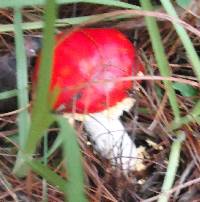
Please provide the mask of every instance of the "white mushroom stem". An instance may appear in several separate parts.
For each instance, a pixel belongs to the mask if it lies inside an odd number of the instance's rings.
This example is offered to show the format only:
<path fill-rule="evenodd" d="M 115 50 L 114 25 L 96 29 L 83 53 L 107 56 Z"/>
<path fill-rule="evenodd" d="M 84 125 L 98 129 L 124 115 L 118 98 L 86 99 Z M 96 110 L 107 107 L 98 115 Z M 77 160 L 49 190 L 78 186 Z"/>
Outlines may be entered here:
<path fill-rule="evenodd" d="M 122 124 L 119 119 L 119 117 L 113 118 L 114 117 L 109 117 L 102 113 L 96 113 L 89 116 L 87 116 L 84 121 L 84 125 L 90 136 L 90 137 L 95 144 L 94 145 L 95 150 L 101 154 L 104 157 L 110 160 L 113 166 L 117 167 L 121 167 L 124 171 L 128 171 L 134 168 L 136 160 L 137 154 L 136 146 L 129 136 L 125 130 L 124 126 Z"/>

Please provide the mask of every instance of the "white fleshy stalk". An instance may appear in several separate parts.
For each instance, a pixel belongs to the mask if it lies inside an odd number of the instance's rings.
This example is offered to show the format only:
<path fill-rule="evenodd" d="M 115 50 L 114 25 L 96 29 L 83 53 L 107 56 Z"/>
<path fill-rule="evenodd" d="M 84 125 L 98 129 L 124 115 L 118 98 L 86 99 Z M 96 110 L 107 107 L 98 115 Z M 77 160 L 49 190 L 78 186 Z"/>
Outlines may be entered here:
<path fill-rule="evenodd" d="M 126 98 L 115 106 L 109 109 L 99 113 L 94 113 L 87 115 L 83 116 L 79 114 L 75 114 L 74 117 L 75 119 L 83 121 L 85 128 L 89 134 L 90 139 L 95 143 L 93 146 L 98 153 L 105 158 L 110 160 L 113 166 L 116 167 L 122 168 L 125 173 L 131 170 L 134 170 L 136 162 L 137 154 L 137 150 L 135 145 L 127 133 L 124 127 L 119 119 L 123 112 L 124 111 L 128 111 L 134 104 L 135 100 L 131 98 Z"/>
<path fill-rule="evenodd" d="M 99 113 L 96 113 L 91 115 L 91 117 L 86 117 L 84 123 L 85 127 L 89 134 L 91 139 L 96 143 L 92 146 L 94 146 L 95 150 L 101 154 L 104 157 L 110 160 L 111 161 L 113 166 L 121 167 L 123 170 L 127 171 L 134 167 L 137 155 L 137 153 L 135 145 L 126 132 L 123 125 L 122 124 L 118 118 L 115 118 L 117 119 L 107 117 L 103 114 Z"/>

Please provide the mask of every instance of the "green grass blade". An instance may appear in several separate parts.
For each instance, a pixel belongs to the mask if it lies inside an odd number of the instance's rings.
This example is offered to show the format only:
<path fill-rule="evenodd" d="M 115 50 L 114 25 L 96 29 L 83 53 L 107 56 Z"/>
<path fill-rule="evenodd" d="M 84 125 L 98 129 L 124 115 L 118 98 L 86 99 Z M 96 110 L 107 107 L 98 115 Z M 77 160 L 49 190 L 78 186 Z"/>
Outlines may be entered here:
<path fill-rule="evenodd" d="M 41 66 L 39 72 L 38 83 L 36 93 L 36 98 L 33 104 L 32 115 L 32 120 L 28 137 L 25 143 L 23 148 L 23 152 L 26 158 L 30 158 L 35 150 L 38 142 L 43 135 L 45 131 L 48 127 L 54 120 L 53 115 L 50 114 L 49 93 L 48 91 L 51 77 L 51 71 L 53 54 L 54 38 L 54 24 L 56 17 L 56 5 L 54 0 L 47 0 L 47 2 L 45 10 L 45 14 L 44 18 L 45 22 L 44 32 L 43 45 L 41 61 Z M 14 170 L 14 172 L 17 176 L 22 177 L 26 174 L 27 168 L 23 159 L 23 154 L 19 153 L 17 161 Z"/>
<path fill-rule="evenodd" d="M 77 201 L 84 202 L 88 202 L 84 193 L 84 178 L 82 162 L 81 154 L 79 146 L 77 140 L 76 134 L 73 128 L 69 125 L 68 120 L 58 115 L 57 119 L 59 124 L 61 128 L 60 134 L 58 135 L 61 135 L 63 140 L 63 152 L 66 162 L 66 167 L 68 176 L 67 193 L 67 198 L 69 202 L 79 202 Z"/>
<path fill-rule="evenodd" d="M 96 22 L 101 21 L 111 21 L 123 19 L 133 18 L 136 15 L 126 15 L 128 14 L 119 15 L 112 17 L 105 17 L 105 13 L 101 14 L 86 16 L 69 18 L 57 19 L 55 23 L 55 27 L 65 27 L 73 25 L 77 25 L 88 22 L 88 21 L 93 20 L 96 18 Z M 28 22 L 22 23 L 22 29 L 25 30 L 31 30 L 40 29 L 44 27 L 44 22 L 42 21 L 38 21 L 34 22 Z M 0 24 L 0 32 L 12 32 L 14 31 L 14 27 L 13 24 Z"/>
<path fill-rule="evenodd" d="M 173 88 L 178 91 L 179 91 L 182 96 L 188 97 L 197 96 L 199 91 L 197 90 L 199 89 L 195 88 L 192 86 L 188 84 L 178 83 L 180 82 L 174 82 L 173 84 Z"/>
<path fill-rule="evenodd" d="M 66 184 L 67 182 L 53 171 L 48 167 L 40 162 L 41 161 L 33 160 L 32 161 L 27 159 L 26 160 L 26 161 L 33 171 L 37 173 L 37 174 L 41 176 L 45 179 L 51 184 L 57 187 L 60 191 L 65 192 L 66 192 Z"/>
<path fill-rule="evenodd" d="M 176 30 L 176 31 L 180 38 L 186 51 L 188 57 L 192 65 L 194 71 L 199 81 L 200 81 L 200 60 L 198 55 L 194 48 L 193 44 L 190 38 L 184 28 L 175 20 L 172 22 Z M 172 122 L 172 126 L 173 128 L 177 128 L 177 126 L 182 126 L 180 125 L 186 124 L 192 121 L 196 121 L 199 122 L 200 108 L 200 100 L 193 109 L 191 114 L 184 116 L 186 117 L 181 118 L 181 120 L 177 122 L 176 121 Z M 161 0 L 161 2 L 167 13 L 173 17 L 178 20 L 178 16 L 172 4 L 169 0 Z"/>
<path fill-rule="evenodd" d="M 15 90 L 11 90 L 3 92 L 0 93 L 0 100 L 9 99 L 7 98 L 16 97 L 18 94 L 18 90 L 14 89 Z"/>
<path fill-rule="evenodd" d="M 161 75 L 167 77 L 167 76 L 171 76 L 171 72 L 169 66 L 165 53 L 164 48 L 162 44 L 161 35 L 160 37 L 159 29 L 155 20 L 153 17 L 145 17 L 146 24 L 148 29 L 154 52 L 158 65 Z M 180 112 L 179 107 L 177 101 L 175 92 L 170 81 L 163 81 L 169 98 L 169 101 L 173 111 L 175 119 L 178 120 L 180 119 Z M 153 10 L 150 0 L 140 0 L 142 6 L 144 10 Z"/>
<path fill-rule="evenodd" d="M 166 174 L 165 177 L 162 187 L 161 191 L 162 193 L 158 201 L 159 202 L 167 202 L 169 198 L 169 195 L 165 194 L 172 188 L 175 178 L 177 169 L 178 169 L 179 162 L 180 157 L 181 147 L 182 144 L 185 139 L 185 134 L 183 131 L 179 131 L 179 132 L 176 136 L 177 138 L 172 144 L 169 159 L 169 161 Z"/>
<path fill-rule="evenodd" d="M 66 4 L 77 3 L 81 2 L 84 3 L 99 4 L 103 5 L 114 6 L 124 8 L 135 9 L 139 9 L 139 7 L 134 5 L 119 1 L 111 0 L 100 0 L 102 1 L 96 0 L 57 0 L 56 3 L 59 4 Z M 0 0 L 0 8 L 15 7 L 36 6 L 39 5 L 44 5 L 46 1 L 44 0 L 9 0 Z"/>
<path fill-rule="evenodd" d="M 47 157 L 51 156 L 62 144 L 63 141 L 62 136 L 58 135 L 55 140 L 53 144 L 49 149 L 47 153 Z"/>
<path fill-rule="evenodd" d="M 197 103 L 190 113 L 183 117 L 182 117 L 177 121 L 175 121 L 175 120 L 171 122 L 168 128 L 171 130 L 176 130 L 178 129 L 183 125 L 191 123 L 189 122 L 196 123 L 200 124 L 200 101 L 197 102 Z"/>
<path fill-rule="evenodd" d="M 175 28 L 178 35 L 179 35 L 181 42 L 182 40 L 183 46 L 184 46 L 188 57 L 193 67 L 195 73 L 199 81 L 200 81 L 200 60 L 198 55 L 194 48 L 193 44 L 185 29 L 175 20 L 172 21 L 172 22 Z M 166 0 L 161 0 L 161 2 L 163 6 L 169 15 L 173 17 L 178 20 L 179 19 L 177 14 L 171 2 L 172 1 Z"/>
<path fill-rule="evenodd" d="M 15 8 L 14 13 L 14 18 L 15 38 L 16 55 L 17 75 L 17 79 L 18 99 L 18 108 L 21 109 L 25 109 L 21 111 L 20 111 L 18 115 L 18 119 L 19 137 L 19 143 L 22 148 L 24 144 L 27 137 L 30 122 L 29 118 L 28 107 L 29 100 L 28 95 L 28 83 L 27 60 L 25 52 L 24 42 L 22 28 L 21 30 L 21 25 L 22 19 L 21 10 L 17 8 Z"/>
<path fill-rule="evenodd" d="M 36 148 L 36 144 L 50 124 L 54 121 L 53 117 L 50 113 L 51 108 L 50 103 L 49 87 L 51 78 L 52 65 L 53 55 L 53 49 L 55 41 L 54 36 L 54 24 L 56 17 L 56 5 L 54 0 L 48 0 L 45 12 L 46 13 L 44 17 L 45 25 L 43 35 L 43 40 L 42 45 L 43 43 L 41 58 L 38 81 L 36 89 L 35 100 L 33 104 L 32 115 L 32 119 L 30 131 L 28 139 L 24 151 L 32 154 Z"/>

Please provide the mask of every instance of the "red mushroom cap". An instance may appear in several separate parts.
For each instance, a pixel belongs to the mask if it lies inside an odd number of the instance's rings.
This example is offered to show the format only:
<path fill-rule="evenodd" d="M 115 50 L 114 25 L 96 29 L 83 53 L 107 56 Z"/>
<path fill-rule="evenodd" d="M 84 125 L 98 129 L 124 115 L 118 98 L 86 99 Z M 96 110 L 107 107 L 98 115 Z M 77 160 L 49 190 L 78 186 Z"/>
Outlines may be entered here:
<path fill-rule="evenodd" d="M 115 29 L 91 28 L 75 30 L 69 34 L 62 33 L 56 37 L 57 43 L 54 51 L 54 55 L 51 85 L 50 86 L 50 93 L 57 88 L 59 88 L 59 94 L 53 107 L 54 109 L 58 109 L 63 106 L 66 112 L 72 112 L 72 107 L 75 106 L 75 111 L 78 113 L 93 113 L 102 111 L 110 107 L 115 105 L 127 97 L 127 91 L 132 88 L 132 81 L 128 81 L 114 82 L 121 77 L 134 76 L 139 72 L 143 72 L 143 66 L 138 59 L 133 45 L 122 33 Z M 37 75 L 39 65 L 39 61 L 35 68 L 35 75 Z M 35 82 L 36 78 L 32 81 Z"/>

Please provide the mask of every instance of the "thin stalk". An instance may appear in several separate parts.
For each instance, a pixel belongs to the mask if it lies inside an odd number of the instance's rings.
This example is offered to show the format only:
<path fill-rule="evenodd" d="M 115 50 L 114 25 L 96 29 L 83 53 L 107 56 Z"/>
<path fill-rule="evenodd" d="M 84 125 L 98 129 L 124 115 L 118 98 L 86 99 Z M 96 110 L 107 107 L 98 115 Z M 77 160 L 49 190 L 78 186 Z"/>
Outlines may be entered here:
<path fill-rule="evenodd" d="M 15 8 L 14 11 L 14 19 L 15 39 L 16 55 L 17 75 L 17 80 L 18 100 L 18 108 L 21 109 L 25 109 L 21 111 L 20 111 L 18 115 L 18 119 L 19 137 L 19 143 L 21 148 L 23 148 L 28 132 L 30 123 L 28 110 L 27 107 L 29 102 L 28 93 L 28 84 L 27 59 L 25 53 L 23 34 L 21 27 L 22 19 L 21 11 L 19 8 Z"/>
<path fill-rule="evenodd" d="M 183 131 L 179 131 L 179 133 L 175 135 L 177 139 L 172 143 L 169 159 L 169 161 L 166 174 L 164 180 L 161 190 L 162 193 L 159 198 L 158 202 L 168 202 L 170 195 L 166 193 L 172 188 L 175 178 L 176 174 L 180 159 L 181 146 L 182 144 L 185 139 L 185 134 Z"/>
<path fill-rule="evenodd" d="M 158 65 L 160 72 L 162 76 L 171 76 L 171 72 L 169 66 L 165 53 L 160 34 L 159 29 L 155 20 L 154 17 L 145 17 L 146 24 L 148 29 L 154 52 Z M 170 104 L 172 108 L 175 119 L 175 120 L 179 120 L 180 118 L 180 112 L 176 96 L 175 92 L 170 81 L 163 81 L 168 95 Z M 143 9 L 148 10 L 153 10 L 150 0 L 140 0 L 141 4 Z"/>

